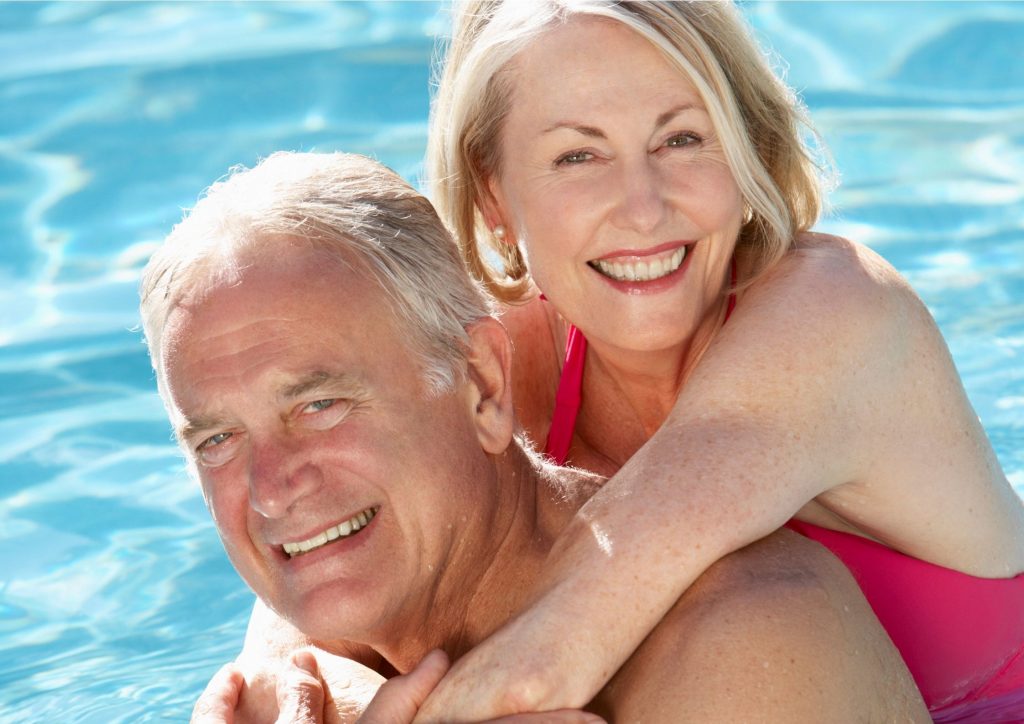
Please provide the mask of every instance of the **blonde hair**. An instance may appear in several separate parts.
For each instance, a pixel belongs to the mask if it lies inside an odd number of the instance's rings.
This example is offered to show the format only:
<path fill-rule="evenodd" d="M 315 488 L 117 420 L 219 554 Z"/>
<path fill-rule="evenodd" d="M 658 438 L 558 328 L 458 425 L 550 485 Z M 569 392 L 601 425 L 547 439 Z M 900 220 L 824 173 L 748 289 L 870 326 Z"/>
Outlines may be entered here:
<path fill-rule="evenodd" d="M 439 213 L 454 233 L 470 271 L 503 303 L 522 300 L 529 284 L 521 254 L 514 245 L 493 241 L 478 204 L 487 192 L 487 180 L 501 173 L 500 134 L 515 82 L 511 60 L 542 32 L 577 15 L 602 17 L 622 23 L 649 40 L 690 80 L 703 100 L 749 212 L 737 242 L 753 262 L 746 283 L 783 257 L 796 234 L 812 227 L 820 214 L 822 192 L 817 159 L 801 137 L 801 128 L 810 129 L 796 95 L 773 72 L 735 7 L 729 2 L 620 2 L 609 0 L 468 0 L 457 7 L 453 32 L 431 114 L 427 164 L 432 197 Z M 500 269 L 488 260 L 487 244 L 503 260 Z"/>
<path fill-rule="evenodd" d="M 394 172 L 365 157 L 348 154 L 302 154 L 275 153 L 250 170 L 236 169 L 227 179 L 213 184 L 152 256 L 143 273 L 140 290 L 143 327 L 161 391 L 163 387 L 160 341 L 169 314 L 189 292 L 206 289 L 219 281 L 236 279 L 244 263 L 264 253 L 279 253 L 283 246 L 274 240 L 284 238 L 307 241 L 313 251 L 351 268 L 353 260 L 376 278 L 410 333 L 410 343 L 419 355 L 425 381 L 433 393 L 448 390 L 461 375 L 468 341 L 465 326 L 491 313 L 491 299 L 467 274 L 456 246 L 429 202 Z"/>

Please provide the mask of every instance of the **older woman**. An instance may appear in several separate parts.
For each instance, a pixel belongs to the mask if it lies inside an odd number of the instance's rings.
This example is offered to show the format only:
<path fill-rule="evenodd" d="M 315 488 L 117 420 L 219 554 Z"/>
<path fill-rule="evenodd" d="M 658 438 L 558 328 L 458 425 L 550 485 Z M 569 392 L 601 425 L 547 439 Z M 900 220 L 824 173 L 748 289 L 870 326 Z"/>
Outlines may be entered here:
<path fill-rule="evenodd" d="M 429 158 L 435 202 L 460 239 L 469 268 L 508 306 L 504 317 L 514 342 L 517 410 L 527 433 L 556 461 L 615 476 L 578 514 L 551 554 L 544 592 L 531 608 L 457 663 L 420 712 L 427 721 L 439 713 L 474 720 L 512 711 L 578 706 L 587 701 L 694 580 L 717 559 L 785 524 L 831 548 L 851 569 L 905 659 L 934 715 L 1024 711 L 1024 511 L 966 397 L 940 333 L 916 295 L 884 260 L 857 243 L 810 232 L 820 209 L 814 163 L 799 138 L 800 115 L 792 93 L 772 74 L 732 6 L 722 3 L 547 1 L 470 2 L 461 6 L 432 118 Z"/>

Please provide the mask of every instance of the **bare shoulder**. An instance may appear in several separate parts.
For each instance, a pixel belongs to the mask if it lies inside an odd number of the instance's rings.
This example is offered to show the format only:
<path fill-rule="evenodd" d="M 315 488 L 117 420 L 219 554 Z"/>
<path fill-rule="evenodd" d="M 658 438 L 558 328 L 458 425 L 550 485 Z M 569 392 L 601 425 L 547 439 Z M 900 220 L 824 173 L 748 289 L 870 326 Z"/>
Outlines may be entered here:
<path fill-rule="evenodd" d="M 840 237 L 809 232 L 800 236 L 780 262 L 753 283 L 742 298 L 738 313 L 746 306 L 755 309 L 761 306 L 760 302 L 785 302 L 789 305 L 799 305 L 802 320 L 809 325 L 819 321 L 833 326 L 838 321 L 843 328 L 864 325 L 930 324 L 930 318 L 917 295 L 898 271 L 880 255 L 864 245 Z"/>
<path fill-rule="evenodd" d="M 786 440 L 767 433 L 766 447 L 751 450 L 787 450 L 822 485 L 815 501 L 852 531 L 865 533 L 905 553 L 975 575 L 1001 577 L 1024 570 L 1024 509 L 1010 487 L 968 397 L 945 342 L 928 310 L 901 275 L 875 252 L 853 241 L 819 234 L 802 235 L 781 262 L 758 278 L 741 296 L 734 315 L 707 352 L 684 393 L 688 408 L 707 410 L 722 402 L 727 412 L 741 408 L 759 414 L 765 429 L 786 430 L 794 444 L 785 449 Z"/>
<path fill-rule="evenodd" d="M 810 233 L 802 235 L 777 264 L 760 275 L 741 291 L 734 314 L 706 353 L 708 363 L 697 366 L 714 375 L 724 371 L 727 379 L 740 376 L 727 373 L 741 352 L 752 361 L 748 364 L 763 366 L 769 381 L 776 372 L 787 390 L 791 387 L 792 373 L 807 373 L 827 385 L 851 383 L 859 387 L 889 381 L 894 387 L 902 382 L 898 376 L 909 369 L 908 361 L 927 353 L 932 359 L 948 361 L 948 351 L 930 314 L 905 279 L 881 256 L 859 243 L 832 236 Z M 762 370 L 741 369 L 744 375 Z"/>
<path fill-rule="evenodd" d="M 537 296 L 522 303 L 503 307 L 500 317 L 513 343 L 512 378 L 516 417 L 533 443 L 546 439 L 564 352 L 564 324 L 552 307 Z"/>
<path fill-rule="evenodd" d="M 721 560 L 698 580 L 619 672 L 595 702 L 594 709 L 618 721 L 731 721 L 744 720 L 815 721 L 854 720 L 881 721 L 929 721 L 924 706 L 900 657 L 878 623 L 849 573 L 834 557 L 818 545 L 784 529 Z"/>

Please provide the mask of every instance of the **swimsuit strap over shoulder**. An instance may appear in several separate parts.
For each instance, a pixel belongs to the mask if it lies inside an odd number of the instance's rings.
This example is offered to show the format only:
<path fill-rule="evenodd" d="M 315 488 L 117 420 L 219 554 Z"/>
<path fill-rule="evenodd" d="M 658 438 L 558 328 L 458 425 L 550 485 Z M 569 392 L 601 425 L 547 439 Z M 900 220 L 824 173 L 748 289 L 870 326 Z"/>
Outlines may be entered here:
<path fill-rule="evenodd" d="M 570 325 L 567 333 L 565 357 L 556 395 L 550 428 L 544 450 L 546 455 L 559 465 L 564 464 L 567 458 L 572 439 L 581 402 L 583 374 L 587 345 L 587 339 L 574 325 Z M 728 298 L 725 321 L 729 319 L 736 305 L 735 293 L 730 293 Z M 735 261 L 730 266 L 731 286 L 735 287 L 737 276 Z"/>

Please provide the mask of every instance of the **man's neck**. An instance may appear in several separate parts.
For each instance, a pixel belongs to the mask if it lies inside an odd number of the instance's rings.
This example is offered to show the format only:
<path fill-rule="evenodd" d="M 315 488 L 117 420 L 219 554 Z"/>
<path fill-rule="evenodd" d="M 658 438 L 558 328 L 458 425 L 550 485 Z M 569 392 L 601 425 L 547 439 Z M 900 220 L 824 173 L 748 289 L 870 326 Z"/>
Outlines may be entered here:
<path fill-rule="evenodd" d="M 409 671 L 432 648 L 443 648 L 454 661 L 503 625 L 527 604 L 547 555 L 561 530 L 602 481 L 594 476 L 577 471 L 542 466 L 515 443 L 504 454 L 494 460 L 500 499 L 495 527 L 486 532 L 486 539 L 465 542 L 464 550 L 472 551 L 476 559 L 470 568 L 471 574 L 463 576 L 452 586 L 451 575 L 447 576 L 447 592 L 442 584 L 436 600 L 413 633 L 389 638 L 386 643 L 374 647 L 400 672 Z"/>

